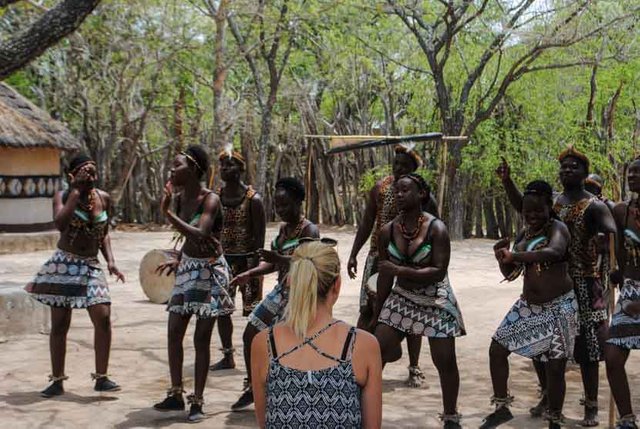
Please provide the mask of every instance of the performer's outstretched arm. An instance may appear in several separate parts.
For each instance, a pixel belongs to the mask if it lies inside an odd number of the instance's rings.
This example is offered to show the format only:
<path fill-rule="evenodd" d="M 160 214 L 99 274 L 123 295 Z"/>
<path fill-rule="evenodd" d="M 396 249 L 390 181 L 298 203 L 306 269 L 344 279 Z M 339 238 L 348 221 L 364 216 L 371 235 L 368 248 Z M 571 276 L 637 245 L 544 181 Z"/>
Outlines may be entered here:
<path fill-rule="evenodd" d="M 359 252 L 368 239 L 374 226 L 377 208 L 377 200 L 379 185 L 381 184 L 377 183 L 370 191 L 364 215 L 359 225 L 349 259 L 347 269 L 350 277 L 355 278 L 357 271 L 357 256 Z"/>
<path fill-rule="evenodd" d="M 496 173 L 501 180 L 506 193 L 509 200 L 514 209 L 520 213 L 522 210 L 522 200 L 523 196 L 513 181 L 510 176 L 510 168 L 505 158 L 502 158 L 502 162 L 496 170 Z"/>

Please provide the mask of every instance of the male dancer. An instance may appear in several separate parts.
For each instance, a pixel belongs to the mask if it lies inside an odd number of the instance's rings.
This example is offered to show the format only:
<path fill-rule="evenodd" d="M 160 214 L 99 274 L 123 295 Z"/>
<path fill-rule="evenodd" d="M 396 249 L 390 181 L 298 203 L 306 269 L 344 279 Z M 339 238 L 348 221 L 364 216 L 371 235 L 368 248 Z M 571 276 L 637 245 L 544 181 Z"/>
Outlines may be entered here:
<path fill-rule="evenodd" d="M 222 245 L 225 257 L 231 269 L 233 277 L 258 265 L 259 259 L 257 250 L 264 247 L 266 222 L 264 208 L 261 197 L 251 186 L 244 183 L 241 178 L 246 166 L 244 159 L 238 151 L 226 150 L 219 153 L 220 171 L 224 186 L 218 190 L 221 199 L 223 211 L 223 227 L 221 237 Z M 230 316 L 219 316 L 218 321 L 218 330 L 222 345 L 223 358 L 209 368 L 212 371 L 235 368 L 234 351 L 232 344 L 233 324 Z M 262 300 L 262 277 L 256 277 L 239 286 L 243 301 L 242 312 L 243 316 L 248 316 L 256 305 Z M 236 285 L 232 285 L 229 290 L 235 302 Z"/>

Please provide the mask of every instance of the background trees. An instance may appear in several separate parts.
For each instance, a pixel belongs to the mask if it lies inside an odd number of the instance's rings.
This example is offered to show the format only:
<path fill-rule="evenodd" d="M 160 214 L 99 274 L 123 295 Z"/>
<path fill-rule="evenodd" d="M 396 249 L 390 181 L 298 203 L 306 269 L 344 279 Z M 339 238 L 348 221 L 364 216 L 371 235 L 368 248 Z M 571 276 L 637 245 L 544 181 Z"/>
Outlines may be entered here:
<path fill-rule="evenodd" d="M 425 173 L 438 197 L 453 236 L 510 234 L 517 221 L 492 173 L 502 154 L 509 159 L 521 185 L 534 178 L 556 179 L 556 155 L 569 142 L 590 153 L 595 169 L 605 177 L 609 195 L 624 194 L 624 164 L 635 155 L 640 135 L 639 32 L 640 7 L 635 1 L 487 0 L 389 0 L 384 2 L 277 0 L 167 0 L 104 1 L 77 31 L 25 66 L 38 53 L 18 55 L 27 59 L 11 69 L 0 54 L 0 71 L 10 84 L 69 125 L 80 136 L 99 163 L 105 187 L 114 194 L 122 221 L 154 222 L 166 165 L 177 149 L 193 142 L 209 146 L 213 155 L 230 142 L 241 149 L 252 165 L 248 177 L 265 195 L 269 214 L 272 184 L 283 174 L 304 177 L 311 191 L 306 213 L 315 220 L 339 224 L 357 222 L 365 198 L 362 189 L 384 174 L 391 152 L 389 148 L 326 157 L 321 139 L 305 138 L 304 134 L 405 134 L 432 131 L 471 136 L 469 142 L 431 143 L 419 147 L 427 162 Z M 45 16 L 68 2 L 0 1 L 1 54 L 24 28 L 36 28 Z"/>

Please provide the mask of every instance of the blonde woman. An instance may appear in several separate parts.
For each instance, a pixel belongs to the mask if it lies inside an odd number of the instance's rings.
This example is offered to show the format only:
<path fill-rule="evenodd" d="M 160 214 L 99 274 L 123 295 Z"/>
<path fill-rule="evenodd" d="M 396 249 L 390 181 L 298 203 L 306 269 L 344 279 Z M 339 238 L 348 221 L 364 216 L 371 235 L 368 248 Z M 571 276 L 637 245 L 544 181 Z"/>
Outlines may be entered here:
<path fill-rule="evenodd" d="M 261 428 L 283 427 L 312 428 L 322 426 L 328 428 L 380 428 L 382 415 L 381 380 L 381 355 L 377 339 L 370 334 L 333 318 L 332 311 L 341 290 L 340 263 L 337 252 L 330 244 L 315 240 L 300 245 L 293 254 L 288 277 L 290 292 L 284 322 L 259 333 L 252 344 L 252 381 L 257 419 Z"/>

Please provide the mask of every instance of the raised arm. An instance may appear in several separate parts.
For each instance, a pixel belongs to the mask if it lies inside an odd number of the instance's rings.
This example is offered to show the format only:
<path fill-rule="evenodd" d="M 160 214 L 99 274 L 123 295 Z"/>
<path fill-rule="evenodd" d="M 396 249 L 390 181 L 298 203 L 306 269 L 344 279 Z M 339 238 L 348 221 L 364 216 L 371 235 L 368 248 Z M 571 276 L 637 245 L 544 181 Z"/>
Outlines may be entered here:
<path fill-rule="evenodd" d="M 502 161 L 496 170 L 496 173 L 500 179 L 502 183 L 508 198 L 510 202 L 514 209 L 520 213 L 522 210 L 522 200 L 523 196 L 511 178 L 510 173 L 510 169 L 509 165 L 504 157 L 502 157 Z"/>
<path fill-rule="evenodd" d="M 438 219 L 433 219 L 434 224 L 431 227 L 432 246 L 431 253 L 431 263 L 429 266 L 417 268 L 405 266 L 400 266 L 397 270 L 397 277 L 412 280 L 416 287 L 420 287 L 419 284 L 431 283 L 435 283 L 443 280 L 446 276 L 450 257 L 450 240 L 446 226 L 443 222 Z"/>
<path fill-rule="evenodd" d="M 57 229 L 62 232 L 68 227 L 78 203 L 81 194 L 90 191 L 90 186 L 92 179 L 88 174 L 86 169 L 81 169 L 75 176 L 71 176 L 70 188 L 67 197 L 66 202 L 63 202 L 64 191 L 61 191 L 54 195 L 53 207 L 54 211 L 54 223 Z"/>
<path fill-rule="evenodd" d="M 183 220 L 168 208 L 168 204 L 165 210 L 165 214 L 170 223 L 175 227 L 177 231 L 184 235 L 188 239 L 196 241 L 210 240 L 216 214 L 221 207 L 220 198 L 212 192 L 204 197 L 203 210 L 200 220 L 197 226 L 191 225 Z"/>
<path fill-rule="evenodd" d="M 377 209 L 377 200 L 380 184 L 378 183 L 370 190 L 364 215 L 358 227 L 350 255 L 347 267 L 348 273 L 351 278 L 355 278 L 357 271 L 357 255 L 368 239 L 374 226 Z"/>
<path fill-rule="evenodd" d="M 80 197 L 80 191 L 75 188 L 69 190 L 66 201 L 67 202 L 63 202 L 64 191 L 60 191 L 54 195 L 53 203 L 54 221 L 56 228 L 61 232 L 66 230 L 70 223 Z"/>

